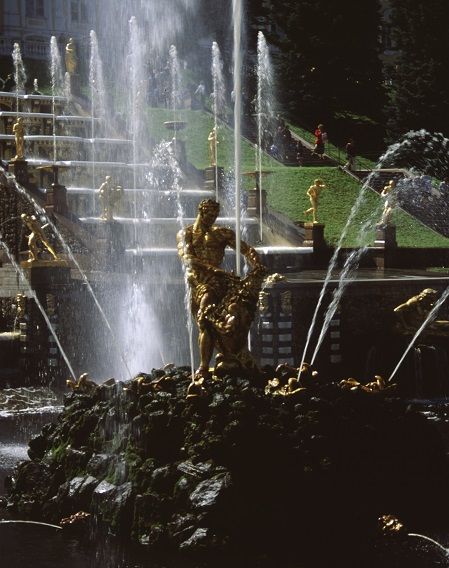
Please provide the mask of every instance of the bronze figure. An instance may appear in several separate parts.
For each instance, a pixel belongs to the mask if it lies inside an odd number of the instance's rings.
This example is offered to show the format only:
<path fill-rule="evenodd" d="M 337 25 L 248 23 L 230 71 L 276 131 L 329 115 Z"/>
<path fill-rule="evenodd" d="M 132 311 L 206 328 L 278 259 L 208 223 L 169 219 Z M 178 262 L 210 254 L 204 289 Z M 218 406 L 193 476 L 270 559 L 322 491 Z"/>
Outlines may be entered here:
<path fill-rule="evenodd" d="M 31 262 L 39 260 L 40 250 L 38 244 L 40 242 L 53 258 L 53 260 L 60 260 L 51 245 L 44 231 L 48 224 L 41 226 L 35 216 L 22 213 L 21 218 L 25 225 L 31 232 L 28 237 L 29 257 L 28 262 Z"/>
<path fill-rule="evenodd" d="M 219 213 L 219 204 L 215 201 L 208 199 L 199 204 L 197 217 L 194 224 L 180 231 L 177 236 L 178 252 L 185 266 L 191 293 L 191 310 L 199 329 L 200 366 L 196 372 L 197 378 L 210 376 L 209 365 L 215 347 L 219 353 L 217 353 L 215 372 L 232 369 L 252 369 L 256 367 L 247 347 L 247 337 L 256 309 L 262 282 L 265 275 L 265 270 L 255 249 L 241 241 L 241 251 L 251 269 L 243 279 L 220 268 L 227 247 L 236 248 L 236 235 L 231 229 L 214 225 Z"/>
<path fill-rule="evenodd" d="M 69 40 L 65 48 L 65 59 L 66 71 L 71 75 L 75 75 L 77 68 L 78 60 L 77 56 L 75 43 L 73 38 L 69 38 Z"/>
<path fill-rule="evenodd" d="M 118 202 L 119 203 L 122 198 L 123 194 L 123 190 L 121 186 L 113 186 L 111 182 L 111 176 L 106 176 L 105 180 L 102 184 L 99 189 L 99 200 L 102 206 L 102 210 L 101 219 L 108 221 L 112 221 L 114 217 L 114 209 Z"/>
<path fill-rule="evenodd" d="M 319 197 L 322 191 L 326 187 L 323 181 L 319 178 L 314 180 L 314 182 L 307 191 L 307 195 L 309 198 L 311 204 L 310 208 L 303 212 L 307 215 L 312 213 L 312 220 L 314 224 L 318 223 L 317 218 L 317 213 L 319 201 Z"/>
<path fill-rule="evenodd" d="M 383 225 L 390 225 L 393 212 L 397 204 L 397 197 L 395 193 L 396 184 L 395 180 L 391 179 L 384 187 L 380 195 L 384 200 L 384 207 L 381 218 L 380 223 Z"/>
<path fill-rule="evenodd" d="M 25 133 L 25 129 L 23 121 L 23 117 L 18 117 L 16 121 L 13 126 L 13 132 L 15 136 L 16 155 L 14 160 L 24 160 Z"/>
<path fill-rule="evenodd" d="M 395 308 L 394 312 L 397 318 L 396 329 L 399 332 L 406 335 L 414 334 L 421 326 L 427 318 L 435 304 L 438 294 L 436 290 L 430 288 L 426 288 L 417 294 Z M 449 321 L 445 320 L 434 320 L 428 324 L 423 333 L 434 335 L 440 335 L 447 336 L 449 333 Z"/>
<path fill-rule="evenodd" d="M 208 136 L 209 163 L 211 167 L 215 167 L 217 164 L 217 147 L 218 143 L 217 136 L 217 130 L 215 126 Z"/>

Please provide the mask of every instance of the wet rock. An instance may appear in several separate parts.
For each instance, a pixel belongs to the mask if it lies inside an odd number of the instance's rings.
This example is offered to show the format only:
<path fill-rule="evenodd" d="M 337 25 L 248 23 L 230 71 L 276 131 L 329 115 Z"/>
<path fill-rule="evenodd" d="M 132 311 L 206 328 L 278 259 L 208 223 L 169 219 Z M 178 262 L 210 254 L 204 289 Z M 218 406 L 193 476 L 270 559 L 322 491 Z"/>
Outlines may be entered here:
<path fill-rule="evenodd" d="M 164 466 L 159 468 L 154 469 L 151 475 L 151 486 L 152 490 L 161 493 L 167 493 L 173 489 L 174 482 L 176 478 L 172 467 L 168 466 Z"/>
<path fill-rule="evenodd" d="M 230 484 L 230 475 L 219 475 L 221 476 L 205 480 L 199 483 L 190 496 L 190 500 L 194 509 L 204 510 L 205 509 L 209 509 L 217 505 L 220 498 L 222 498 L 226 490 Z"/>
<path fill-rule="evenodd" d="M 210 542 L 210 529 L 206 528 L 197 528 L 190 537 L 179 545 L 180 550 L 187 552 L 197 551 L 202 548 L 206 548 Z"/>
<path fill-rule="evenodd" d="M 116 461 L 116 457 L 112 455 L 108 454 L 99 454 L 95 453 L 89 460 L 86 466 L 86 471 L 94 477 L 101 478 L 106 476 L 112 464 Z"/>
<path fill-rule="evenodd" d="M 177 469 L 181 472 L 192 477 L 199 479 L 206 477 L 211 471 L 213 467 L 212 463 L 203 463 L 199 462 L 194 464 L 190 461 L 185 461 L 178 464 Z"/>
<path fill-rule="evenodd" d="M 449 470 L 446 451 L 432 422 L 402 402 L 344 392 L 332 385 L 312 385 L 302 398 L 269 397 L 248 380 L 229 376 L 208 386 L 210 396 L 199 404 L 187 403 L 185 396 L 191 379 L 189 371 L 173 370 L 148 374 L 148 383 L 161 379 L 160 390 L 126 390 L 113 386 L 108 396 L 76 394 L 68 396 L 61 418 L 50 428 L 45 427 L 36 441 L 32 442 L 32 460 L 19 467 L 11 484 L 8 501 L 27 514 L 53 522 L 84 509 L 116 534 L 152 545 L 192 551 L 208 550 L 227 542 L 229 547 L 273 554 L 276 558 L 282 542 L 282 550 L 309 556 L 303 565 L 315 565 L 314 554 L 321 553 L 323 539 L 330 549 L 351 547 L 367 538 L 373 520 L 377 520 L 379 507 L 404 519 L 408 526 L 422 525 L 423 519 L 446 519 L 449 508 L 448 486 Z M 87 424 L 95 425 L 88 433 Z"/>
<path fill-rule="evenodd" d="M 41 459 L 44 455 L 47 448 L 47 441 L 43 434 L 34 437 L 30 440 L 29 444 L 29 448 L 27 453 L 31 460 L 37 460 Z"/>
<path fill-rule="evenodd" d="M 131 482 L 127 482 L 119 486 L 114 485 L 106 481 L 102 481 L 95 489 L 92 496 L 92 503 L 94 512 L 115 531 L 119 531 L 129 535 L 131 529 L 131 521 L 133 506 L 133 488 Z"/>

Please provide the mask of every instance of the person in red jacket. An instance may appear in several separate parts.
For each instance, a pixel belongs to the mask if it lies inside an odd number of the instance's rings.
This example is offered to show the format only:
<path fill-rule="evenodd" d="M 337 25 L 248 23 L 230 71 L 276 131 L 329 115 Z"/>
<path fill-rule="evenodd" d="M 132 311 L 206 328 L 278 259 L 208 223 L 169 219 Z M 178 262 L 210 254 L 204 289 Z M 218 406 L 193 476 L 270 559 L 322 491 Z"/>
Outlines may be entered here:
<path fill-rule="evenodd" d="M 314 133 L 315 137 L 315 145 L 312 154 L 316 155 L 323 159 L 324 149 L 324 137 L 325 133 L 324 130 L 324 126 L 321 124 L 319 124 L 316 129 Z"/>

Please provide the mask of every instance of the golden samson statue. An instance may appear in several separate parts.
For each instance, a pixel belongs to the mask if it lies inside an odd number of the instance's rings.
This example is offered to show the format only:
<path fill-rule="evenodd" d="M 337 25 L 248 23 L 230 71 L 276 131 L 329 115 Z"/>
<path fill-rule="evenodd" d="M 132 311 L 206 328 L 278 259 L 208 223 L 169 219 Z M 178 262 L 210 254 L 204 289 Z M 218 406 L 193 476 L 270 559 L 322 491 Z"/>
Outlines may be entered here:
<path fill-rule="evenodd" d="M 199 204 L 197 218 L 193 224 L 180 231 L 177 236 L 178 252 L 185 266 L 191 293 L 191 310 L 199 328 L 200 365 L 196 372 L 196 379 L 210 377 L 209 365 L 214 349 L 218 351 L 215 370 L 218 373 L 234 369 L 243 370 L 255 369 L 256 365 L 248 350 L 247 341 L 250 326 L 254 317 L 261 287 L 266 272 L 255 249 L 241 241 L 241 251 L 251 269 L 243 279 L 220 268 L 227 247 L 236 249 L 236 235 L 231 229 L 214 225 L 219 213 L 219 204 L 215 201 L 208 199 Z"/>

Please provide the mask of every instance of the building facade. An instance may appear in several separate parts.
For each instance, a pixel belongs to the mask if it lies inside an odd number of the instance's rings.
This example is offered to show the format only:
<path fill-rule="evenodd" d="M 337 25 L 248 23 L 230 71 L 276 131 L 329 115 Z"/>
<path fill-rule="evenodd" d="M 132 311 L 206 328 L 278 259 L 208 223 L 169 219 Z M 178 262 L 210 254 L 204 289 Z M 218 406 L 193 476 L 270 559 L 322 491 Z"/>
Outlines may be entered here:
<path fill-rule="evenodd" d="M 95 29 L 97 14 L 96 2 L 89 0 L 0 0 L 0 55 L 2 59 L 10 57 L 15 41 L 20 44 L 23 58 L 29 60 L 48 60 L 51 35 L 55 36 L 61 46 L 65 44 L 69 37 L 73 37 L 78 45 L 82 46 L 88 44 L 89 34 L 90 29 Z"/>

